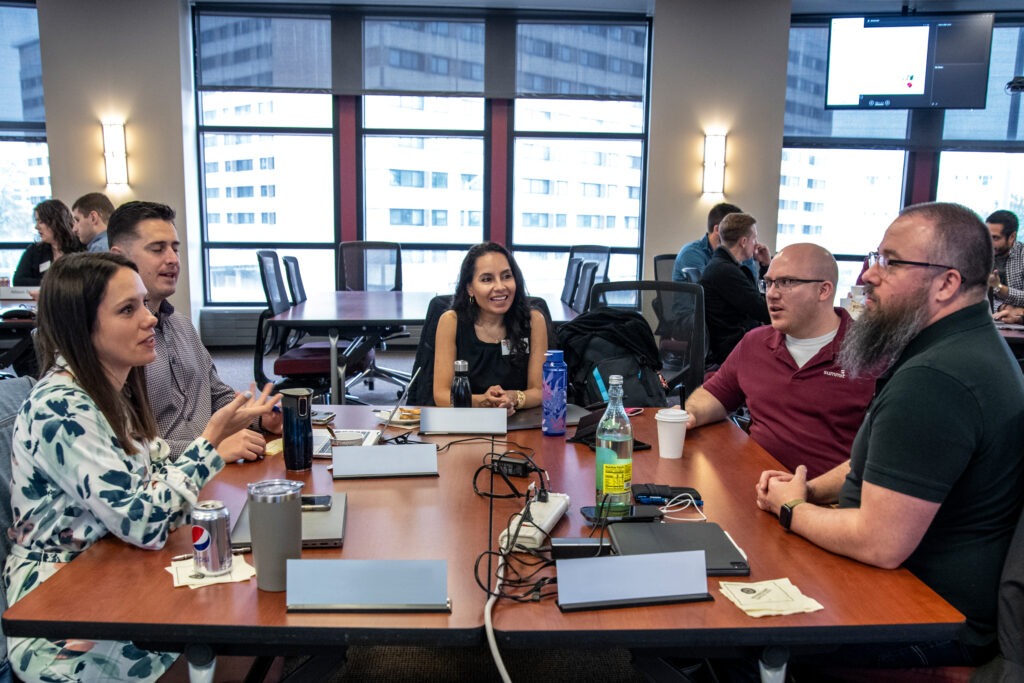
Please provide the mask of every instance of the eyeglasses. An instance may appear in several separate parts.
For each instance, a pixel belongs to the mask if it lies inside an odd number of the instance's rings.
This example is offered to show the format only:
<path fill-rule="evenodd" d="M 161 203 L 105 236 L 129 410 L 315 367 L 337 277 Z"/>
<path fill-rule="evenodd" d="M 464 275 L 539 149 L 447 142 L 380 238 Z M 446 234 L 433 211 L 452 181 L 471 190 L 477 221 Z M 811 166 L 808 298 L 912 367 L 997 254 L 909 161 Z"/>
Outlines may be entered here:
<path fill-rule="evenodd" d="M 781 291 L 786 292 L 801 284 L 812 283 L 819 283 L 825 281 L 821 279 L 807 279 L 783 277 L 781 278 L 765 278 L 761 280 L 762 289 L 765 293 L 774 286 L 778 287 Z"/>
<path fill-rule="evenodd" d="M 952 266 L 925 262 L 897 259 L 892 259 L 874 250 L 867 255 L 868 268 L 876 265 L 885 272 L 891 266 L 898 266 L 902 265 L 907 266 L 925 267 L 938 268 L 950 270 L 959 270 Z"/>

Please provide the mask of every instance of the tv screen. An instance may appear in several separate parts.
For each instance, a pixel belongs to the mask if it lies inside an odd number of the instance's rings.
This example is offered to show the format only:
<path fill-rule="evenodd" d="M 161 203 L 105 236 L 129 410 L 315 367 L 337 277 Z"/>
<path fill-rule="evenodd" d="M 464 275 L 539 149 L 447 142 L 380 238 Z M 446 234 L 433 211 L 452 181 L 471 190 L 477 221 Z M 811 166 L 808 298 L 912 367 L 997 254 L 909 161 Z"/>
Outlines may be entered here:
<path fill-rule="evenodd" d="M 830 26 L 826 94 L 826 109 L 895 109 L 918 108 L 973 109 L 985 107 L 994 14 L 977 14 L 941 16 L 880 16 L 831 19 Z"/>

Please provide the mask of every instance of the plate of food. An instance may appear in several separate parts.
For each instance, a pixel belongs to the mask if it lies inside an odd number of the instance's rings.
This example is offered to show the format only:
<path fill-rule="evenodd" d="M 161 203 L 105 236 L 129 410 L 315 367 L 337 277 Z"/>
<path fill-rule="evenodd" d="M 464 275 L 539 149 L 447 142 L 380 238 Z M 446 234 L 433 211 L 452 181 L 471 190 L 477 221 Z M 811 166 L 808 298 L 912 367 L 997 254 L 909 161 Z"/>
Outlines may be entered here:
<path fill-rule="evenodd" d="M 413 426 L 420 422 L 421 410 L 418 408 L 409 408 L 403 407 L 398 409 L 398 414 L 395 418 L 391 420 L 390 424 L 396 426 Z M 389 409 L 380 409 L 373 412 L 381 423 L 387 423 L 392 411 Z"/>

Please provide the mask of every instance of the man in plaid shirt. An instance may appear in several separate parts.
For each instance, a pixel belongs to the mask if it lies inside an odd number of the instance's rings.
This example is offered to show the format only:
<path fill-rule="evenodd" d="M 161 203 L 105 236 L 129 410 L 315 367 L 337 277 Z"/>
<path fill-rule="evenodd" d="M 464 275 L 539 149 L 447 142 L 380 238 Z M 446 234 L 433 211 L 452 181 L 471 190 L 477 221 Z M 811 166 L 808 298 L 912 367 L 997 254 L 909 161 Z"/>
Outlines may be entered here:
<path fill-rule="evenodd" d="M 1016 215 L 1007 210 L 997 210 L 987 217 L 986 222 L 992 236 L 995 260 L 995 268 L 989 279 L 993 311 L 998 311 L 1002 306 L 1024 307 L 1024 244 L 1018 243 L 1016 239 L 1019 223 Z"/>

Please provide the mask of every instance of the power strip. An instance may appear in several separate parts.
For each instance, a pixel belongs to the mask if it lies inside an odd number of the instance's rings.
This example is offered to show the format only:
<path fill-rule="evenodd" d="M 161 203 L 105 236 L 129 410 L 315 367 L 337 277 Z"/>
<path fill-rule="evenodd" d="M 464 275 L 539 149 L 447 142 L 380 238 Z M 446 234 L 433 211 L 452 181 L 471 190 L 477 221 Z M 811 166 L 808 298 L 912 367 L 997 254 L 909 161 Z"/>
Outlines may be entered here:
<path fill-rule="evenodd" d="M 548 501 L 542 502 L 533 499 L 529 504 L 529 520 L 525 520 L 520 523 L 523 512 L 517 513 L 512 517 L 506 530 L 502 531 L 499 537 L 499 549 L 503 552 L 511 552 L 513 548 L 508 547 L 510 537 L 514 537 L 516 545 L 525 548 L 539 548 L 545 541 L 549 533 L 569 508 L 570 499 L 567 494 L 548 492 Z"/>

